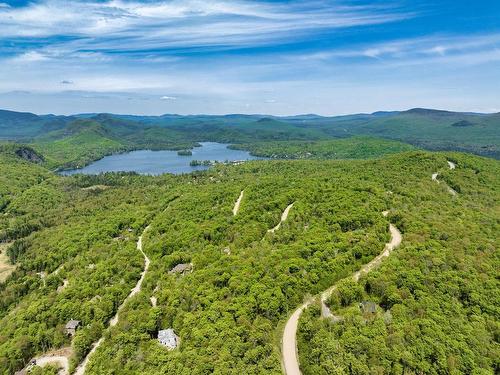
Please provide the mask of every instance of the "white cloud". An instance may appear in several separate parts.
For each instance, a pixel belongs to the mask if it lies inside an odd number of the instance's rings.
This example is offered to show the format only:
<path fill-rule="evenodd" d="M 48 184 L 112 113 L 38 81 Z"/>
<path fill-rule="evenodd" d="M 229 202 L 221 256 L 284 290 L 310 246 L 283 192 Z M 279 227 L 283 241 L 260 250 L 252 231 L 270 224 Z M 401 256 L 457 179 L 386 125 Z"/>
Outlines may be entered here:
<path fill-rule="evenodd" d="M 375 43 L 368 45 L 362 45 L 348 49 L 341 49 L 326 51 L 298 56 L 298 60 L 315 62 L 320 61 L 331 61 L 356 58 L 359 63 L 370 63 L 374 60 L 385 64 L 408 65 L 435 63 L 479 64 L 497 61 L 500 48 L 500 34 L 494 33 L 481 35 L 457 36 L 432 36 L 411 39 L 395 40 L 383 43 Z"/>
<path fill-rule="evenodd" d="M 448 48 L 440 45 L 438 45 L 436 46 L 431 48 L 429 51 L 430 54 L 435 54 L 443 56 L 447 52 Z"/>
<path fill-rule="evenodd" d="M 43 54 L 36 51 L 29 51 L 15 57 L 10 60 L 14 62 L 15 63 L 30 63 L 37 62 L 46 61 L 50 59 L 49 57 Z"/>
<path fill-rule="evenodd" d="M 376 110 L 389 106 L 399 107 L 430 106 L 452 107 L 452 100 L 472 107 L 484 99 L 482 106 L 494 107 L 498 97 L 494 78 L 483 79 L 481 88 L 470 88 L 479 74 L 499 75 L 492 69 L 470 69 L 469 76 L 463 72 L 471 65 L 500 61 L 500 34 L 459 36 L 439 35 L 374 43 L 360 43 L 328 50 L 312 47 L 313 53 L 305 54 L 283 49 L 263 49 L 256 53 L 207 54 L 203 52 L 262 46 L 307 40 L 320 40 L 315 36 L 327 29 L 334 40 L 336 30 L 365 25 L 381 24 L 414 16 L 408 13 L 399 13 L 397 8 L 342 6 L 335 0 L 290 1 L 281 3 L 266 1 L 185 0 L 157 1 L 88 1 L 36 0 L 21 8 L 0 7 L 0 42 L 9 42 L 8 56 L 0 54 L 0 91 L 11 91 L 26 88 L 34 93 L 29 102 L 18 94 L 15 99 L 36 107 L 41 97 L 45 107 L 74 112 L 83 111 L 154 112 L 168 104 L 169 110 L 181 113 L 206 112 L 269 112 L 287 114 L 302 112 L 343 113 Z M 468 92 L 438 91 L 438 85 L 458 87 L 461 78 Z M 63 88 L 72 88 L 74 93 L 84 92 L 92 94 L 69 95 Z M 13 99 L 6 95 L 2 99 L 2 105 Z"/>
<path fill-rule="evenodd" d="M 100 2 L 84 1 L 42 0 L 24 7 L 8 8 L 0 11 L 0 25 L 3 37 L 46 37 L 58 35 L 74 36 L 93 39 L 103 49 L 114 47 L 117 40 L 127 39 L 129 49 L 139 48 L 142 43 L 147 48 L 152 44 L 158 47 L 172 46 L 243 45 L 250 43 L 261 43 L 302 33 L 309 33 L 322 28 L 346 28 L 355 26 L 379 24 L 404 19 L 413 15 L 389 10 L 375 6 L 369 7 L 341 6 L 335 3 L 322 1 L 306 2 L 295 1 L 285 4 L 272 3 L 259 1 L 199 0 L 182 0 L 146 2 L 110 1 Z"/>

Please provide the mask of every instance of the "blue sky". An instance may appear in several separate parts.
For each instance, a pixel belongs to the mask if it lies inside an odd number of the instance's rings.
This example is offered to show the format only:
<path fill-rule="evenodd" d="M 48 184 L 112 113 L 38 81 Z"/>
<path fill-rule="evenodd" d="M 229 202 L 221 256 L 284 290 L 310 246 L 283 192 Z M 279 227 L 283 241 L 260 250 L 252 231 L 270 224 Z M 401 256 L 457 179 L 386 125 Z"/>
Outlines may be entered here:
<path fill-rule="evenodd" d="M 327 115 L 427 107 L 463 111 L 500 112 L 500 1 L 483 1 L 449 0 L 435 1 L 422 0 L 370 1 L 360 0 L 262 1 L 191 0 L 147 1 L 68 1 L 60 0 L 10 1 L 0 0 L 0 108 L 45 113 L 109 112 L 142 114 L 249 113 L 285 114 L 312 113 Z"/>

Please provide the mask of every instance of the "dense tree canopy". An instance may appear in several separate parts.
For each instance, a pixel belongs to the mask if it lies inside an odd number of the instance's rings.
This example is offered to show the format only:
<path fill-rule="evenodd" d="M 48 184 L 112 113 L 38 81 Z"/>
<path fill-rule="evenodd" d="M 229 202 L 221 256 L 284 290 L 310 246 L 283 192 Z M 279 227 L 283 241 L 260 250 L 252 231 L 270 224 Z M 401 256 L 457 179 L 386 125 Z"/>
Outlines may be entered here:
<path fill-rule="evenodd" d="M 380 252 L 388 238 L 389 220 L 404 232 L 404 243 L 380 268 L 355 285 L 345 284 L 329 302 L 334 313 L 345 318 L 336 324 L 318 318 L 318 307 L 311 307 L 300 322 L 300 355 L 304 373 L 489 373 L 498 372 L 498 251 L 498 216 L 499 162 L 457 153 L 442 154 L 416 151 L 373 160 L 343 161 L 255 161 L 236 166 L 219 165 L 207 171 L 178 176 L 147 177 L 130 174 L 60 177 L 39 166 L 6 153 L 0 155 L 1 238 L 9 243 L 9 255 L 18 267 L 0 287 L 0 373 L 8 374 L 20 368 L 35 355 L 71 345 L 73 366 L 84 357 L 101 334 L 105 341 L 90 358 L 88 374 L 136 373 L 225 374 L 276 374 L 281 373 L 279 341 L 283 321 L 308 296 L 316 294 L 357 270 Z M 125 304 L 116 326 L 108 328 L 108 322 L 140 277 L 144 259 L 136 247 L 137 236 L 150 224 L 142 243 L 151 263 L 141 291 Z M 157 330 L 172 327 L 181 339 L 179 348 L 170 352 L 156 341 Z M 81 320 L 83 326 L 72 339 L 64 334 L 64 324 L 71 319 Z M 367 300 L 377 303 L 376 315 L 364 316 L 357 303 Z M 175 265 L 192 262 L 193 270 L 183 275 L 168 273 Z M 267 231 L 278 223 L 284 208 L 294 203 L 287 219 L 274 234 Z M 243 189 L 244 194 L 239 212 L 235 217 L 231 209 Z M 457 170 L 448 170 L 446 160 L 457 162 Z M 429 177 L 439 170 L 440 185 Z M 447 185 L 459 193 L 455 197 L 448 194 Z M 391 209 L 387 219 L 380 212 Z"/>

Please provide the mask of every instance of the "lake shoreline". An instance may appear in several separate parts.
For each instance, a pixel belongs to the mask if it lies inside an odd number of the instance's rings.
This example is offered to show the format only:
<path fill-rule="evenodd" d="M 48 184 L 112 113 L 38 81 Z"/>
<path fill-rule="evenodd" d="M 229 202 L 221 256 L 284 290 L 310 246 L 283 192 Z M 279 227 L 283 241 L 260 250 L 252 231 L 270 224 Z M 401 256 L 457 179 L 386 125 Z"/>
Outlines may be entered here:
<path fill-rule="evenodd" d="M 111 172 L 134 173 L 142 175 L 156 176 L 167 173 L 174 174 L 188 174 L 197 171 L 206 170 L 215 165 L 221 163 L 234 163 L 243 162 L 249 160 L 257 160 L 268 159 L 265 157 L 255 156 L 251 152 L 232 148 L 233 144 L 228 144 L 216 142 L 198 142 L 196 146 L 191 149 L 192 155 L 178 155 L 179 150 L 165 149 L 128 149 L 122 152 L 115 153 L 111 153 L 91 162 L 80 168 L 59 168 L 53 171 L 62 176 L 68 176 L 78 174 L 94 175 Z M 193 164 L 189 165 L 194 161 L 202 161 L 206 163 Z"/>

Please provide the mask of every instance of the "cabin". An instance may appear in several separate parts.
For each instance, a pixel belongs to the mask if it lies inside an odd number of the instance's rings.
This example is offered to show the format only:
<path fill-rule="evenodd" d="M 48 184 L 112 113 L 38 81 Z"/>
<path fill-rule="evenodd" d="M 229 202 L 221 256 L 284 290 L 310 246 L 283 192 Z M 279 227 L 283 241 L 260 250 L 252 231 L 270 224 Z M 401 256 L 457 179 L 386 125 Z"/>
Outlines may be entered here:
<path fill-rule="evenodd" d="M 374 302 L 368 301 L 364 301 L 359 304 L 359 307 L 363 313 L 368 314 L 372 314 L 373 316 L 376 312 L 376 305 Z"/>
<path fill-rule="evenodd" d="M 180 340 L 178 336 L 177 336 L 172 328 L 169 328 L 164 330 L 160 330 L 158 333 L 158 339 L 159 343 L 163 345 L 169 349 L 170 350 L 176 349 L 178 345 Z"/>
<path fill-rule="evenodd" d="M 170 274 L 181 274 L 183 275 L 188 272 L 192 271 L 193 266 L 192 263 L 181 263 L 183 264 L 178 264 L 167 273 Z"/>
<path fill-rule="evenodd" d="M 74 336 L 76 332 L 76 331 L 80 326 L 80 324 L 81 322 L 77 320 L 71 320 L 67 322 L 65 326 L 65 330 L 66 334 L 70 336 Z"/>

